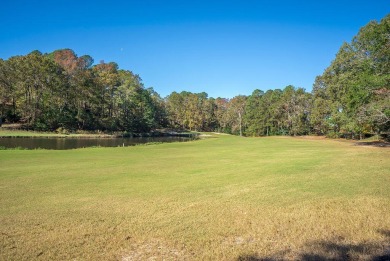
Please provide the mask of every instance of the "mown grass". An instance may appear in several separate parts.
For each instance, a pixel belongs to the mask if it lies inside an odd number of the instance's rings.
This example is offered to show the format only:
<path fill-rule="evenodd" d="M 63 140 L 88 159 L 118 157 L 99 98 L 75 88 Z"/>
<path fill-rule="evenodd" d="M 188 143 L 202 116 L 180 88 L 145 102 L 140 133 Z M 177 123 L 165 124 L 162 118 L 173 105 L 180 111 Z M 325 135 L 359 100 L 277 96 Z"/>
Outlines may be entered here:
<path fill-rule="evenodd" d="M 390 150 L 386 148 L 361 147 L 335 141 L 276 137 L 264 138 L 244 138 L 222 135 L 200 141 L 119 148 L 97 148 L 62 151 L 0 150 L 0 260 L 29 260 L 33 259 L 80 260 L 206 260 L 307 259 L 370 259 L 390 254 L 390 188 Z"/>

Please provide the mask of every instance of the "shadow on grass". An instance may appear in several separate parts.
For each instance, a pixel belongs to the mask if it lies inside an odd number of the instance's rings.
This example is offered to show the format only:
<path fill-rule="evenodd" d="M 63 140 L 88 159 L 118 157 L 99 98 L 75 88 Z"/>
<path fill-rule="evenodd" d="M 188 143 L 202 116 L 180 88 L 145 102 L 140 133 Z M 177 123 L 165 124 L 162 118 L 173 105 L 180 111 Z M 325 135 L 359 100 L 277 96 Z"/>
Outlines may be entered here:
<path fill-rule="evenodd" d="M 382 147 L 390 147 L 390 142 L 374 141 L 370 142 L 356 142 L 355 145 L 358 146 L 365 146 Z"/>
<path fill-rule="evenodd" d="M 236 261 L 278 261 L 291 260 L 314 261 L 329 261 L 360 260 L 383 261 L 390 261 L 390 230 L 380 230 L 379 233 L 387 237 L 387 242 L 375 243 L 369 242 L 356 244 L 352 244 L 328 241 L 316 241 L 306 244 L 308 251 L 295 254 L 288 251 L 280 252 L 268 257 L 263 257 L 255 255 L 243 255 L 238 257 Z"/>

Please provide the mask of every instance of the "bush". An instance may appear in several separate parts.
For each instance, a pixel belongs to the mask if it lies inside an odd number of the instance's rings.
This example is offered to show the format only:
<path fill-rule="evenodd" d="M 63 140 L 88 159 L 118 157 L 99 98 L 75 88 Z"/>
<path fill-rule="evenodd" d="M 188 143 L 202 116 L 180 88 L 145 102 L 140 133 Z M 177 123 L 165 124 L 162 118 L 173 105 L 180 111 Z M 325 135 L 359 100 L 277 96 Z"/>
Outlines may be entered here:
<path fill-rule="evenodd" d="M 333 131 L 329 132 L 326 134 L 327 139 L 328 138 L 331 138 L 336 139 L 334 138 L 339 138 L 341 137 L 341 133 Z"/>
<path fill-rule="evenodd" d="M 57 128 L 55 132 L 59 134 L 63 134 L 68 135 L 70 134 L 70 131 L 63 127 L 58 127 L 60 128 Z"/>

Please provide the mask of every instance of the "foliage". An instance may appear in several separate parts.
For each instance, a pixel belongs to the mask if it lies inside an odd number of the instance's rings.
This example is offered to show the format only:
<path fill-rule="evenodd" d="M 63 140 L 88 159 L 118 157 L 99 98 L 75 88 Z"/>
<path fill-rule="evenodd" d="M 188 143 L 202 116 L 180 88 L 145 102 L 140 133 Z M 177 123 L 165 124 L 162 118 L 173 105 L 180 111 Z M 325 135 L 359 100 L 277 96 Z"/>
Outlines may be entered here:
<path fill-rule="evenodd" d="M 76 130 L 94 130 L 146 132 L 165 123 L 156 111 L 162 108 L 161 103 L 156 94 L 144 88 L 140 78 L 129 71 L 119 70 L 115 63 L 102 63 L 92 66 L 93 58 L 87 55 L 79 57 L 70 49 L 56 50 L 48 55 L 35 51 L 25 56 L 12 57 L 6 61 L 0 60 L 0 86 L 1 90 L 0 105 L 0 112 L 7 122 L 19 122 L 24 123 L 25 127 L 37 130 L 49 130 L 53 131 L 57 129 Z"/>
<path fill-rule="evenodd" d="M 335 59 L 332 63 L 321 76 L 317 77 L 313 90 L 314 100 L 311 122 L 316 132 L 322 134 L 330 131 L 335 133 L 357 135 L 361 137 L 366 133 L 370 133 L 389 132 L 390 128 L 390 36 L 390 14 L 379 22 L 373 21 L 363 27 L 350 43 L 344 43 L 337 54 Z"/>
<path fill-rule="evenodd" d="M 346 136 L 355 138 L 370 134 L 390 133 L 390 14 L 379 22 L 373 21 L 361 29 L 351 42 L 343 44 L 331 64 L 322 75 L 317 76 L 313 85 L 313 90 L 310 94 L 303 89 L 289 85 L 282 90 L 277 89 L 264 92 L 257 89 L 249 96 L 239 95 L 230 99 L 208 97 L 208 93 L 174 92 L 163 99 L 151 88 L 144 88 L 141 78 L 130 71 L 120 69 L 115 62 L 93 64 L 93 58 L 88 55 L 78 57 L 73 50 L 64 49 L 45 54 L 35 51 L 27 55 L 11 57 L 7 60 L 0 60 L 0 117 L 7 122 L 21 122 L 28 128 L 36 130 L 54 130 L 61 128 L 71 131 L 88 130 L 139 132 L 148 132 L 159 127 L 166 127 L 199 131 L 215 131 L 248 136 L 295 135 L 317 134 L 337 137 Z"/>
<path fill-rule="evenodd" d="M 175 92 L 171 93 L 165 100 L 169 122 L 172 127 L 192 130 L 201 131 L 214 130 L 216 121 L 215 114 L 216 107 L 214 99 L 209 99 L 207 94 L 205 92 L 197 93 L 185 92 L 184 91 L 180 93 Z"/>

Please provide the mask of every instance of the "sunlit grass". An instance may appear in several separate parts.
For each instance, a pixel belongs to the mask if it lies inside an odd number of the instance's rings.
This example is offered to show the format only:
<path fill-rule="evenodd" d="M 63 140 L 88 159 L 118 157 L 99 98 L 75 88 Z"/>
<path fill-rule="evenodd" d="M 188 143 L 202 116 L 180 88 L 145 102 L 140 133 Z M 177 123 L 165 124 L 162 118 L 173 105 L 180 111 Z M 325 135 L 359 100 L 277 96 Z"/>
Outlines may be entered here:
<path fill-rule="evenodd" d="M 81 134 L 77 133 L 72 133 L 66 134 L 62 133 L 48 132 L 30 131 L 26 130 L 18 130 L 6 128 L 0 128 L 0 138 L 3 137 L 49 137 L 47 138 L 56 137 L 70 137 L 74 138 L 81 137 L 96 137 L 109 136 L 111 135 L 103 134 L 99 134 L 85 133 Z"/>
<path fill-rule="evenodd" d="M 144 260 L 150 258 L 188 260 L 230 260 L 260 258 L 300 259 L 314 257 L 338 258 L 346 253 L 352 258 L 368 259 L 386 253 L 390 235 L 390 150 L 386 148 L 358 147 L 351 144 L 327 140 L 296 139 L 279 137 L 267 138 L 244 138 L 222 135 L 214 135 L 218 137 L 193 142 L 163 144 L 122 148 L 98 148 L 63 151 L 24 151 L 12 150 L 0 151 L 0 239 L 1 244 L 0 259 L 10 260 L 51 259 L 101 259 Z"/>

